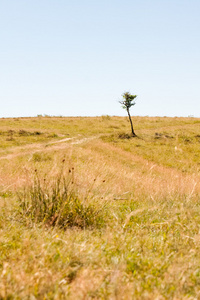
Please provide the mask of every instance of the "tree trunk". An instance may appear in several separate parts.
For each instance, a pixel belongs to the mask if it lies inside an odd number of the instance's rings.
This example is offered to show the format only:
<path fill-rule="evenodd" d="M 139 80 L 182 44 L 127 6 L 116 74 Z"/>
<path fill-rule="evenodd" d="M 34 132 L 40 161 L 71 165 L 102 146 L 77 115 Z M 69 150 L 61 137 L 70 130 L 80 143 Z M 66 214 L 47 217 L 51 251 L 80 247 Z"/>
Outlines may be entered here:
<path fill-rule="evenodd" d="M 128 108 L 127 111 L 129 118 L 131 126 L 132 133 L 133 137 L 136 137 L 137 136 L 134 131 L 132 121 L 129 110 Z"/>

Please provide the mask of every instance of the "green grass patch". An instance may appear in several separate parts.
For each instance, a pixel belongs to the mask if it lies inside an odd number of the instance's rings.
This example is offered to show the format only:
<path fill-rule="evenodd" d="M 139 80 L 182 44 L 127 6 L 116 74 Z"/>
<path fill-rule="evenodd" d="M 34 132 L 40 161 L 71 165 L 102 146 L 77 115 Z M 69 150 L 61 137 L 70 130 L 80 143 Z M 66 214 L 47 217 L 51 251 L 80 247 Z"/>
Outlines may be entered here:
<path fill-rule="evenodd" d="M 43 223 L 49 226 L 57 226 L 64 229 L 71 227 L 77 227 L 82 229 L 87 228 L 101 228 L 105 223 L 105 207 L 91 200 L 85 199 L 78 195 L 74 186 L 73 176 L 65 176 L 62 171 L 55 179 L 50 180 L 46 177 L 41 180 L 36 169 L 33 182 L 29 187 L 25 187 L 24 192 L 18 194 L 20 205 L 20 211 L 23 217 L 28 218 L 35 223 Z"/>

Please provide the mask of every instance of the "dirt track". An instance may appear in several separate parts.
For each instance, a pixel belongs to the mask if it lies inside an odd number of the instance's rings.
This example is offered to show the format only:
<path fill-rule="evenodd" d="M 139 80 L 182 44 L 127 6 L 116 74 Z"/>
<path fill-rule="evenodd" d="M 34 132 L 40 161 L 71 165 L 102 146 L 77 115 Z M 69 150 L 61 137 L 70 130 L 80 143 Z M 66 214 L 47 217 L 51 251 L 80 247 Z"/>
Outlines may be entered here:
<path fill-rule="evenodd" d="M 18 147 L 12 147 L 10 150 L 10 151 L 14 152 L 0 157 L 0 160 L 7 159 L 12 159 L 16 157 L 43 151 L 50 151 L 62 149 L 66 148 L 66 143 L 72 145 L 81 144 L 99 137 L 95 136 L 94 136 L 92 137 L 79 139 L 74 137 L 70 138 L 65 138 L 61 140 L 57 141 L 53 141 L 46 143 L 38 143 L 30 144 Z"/>

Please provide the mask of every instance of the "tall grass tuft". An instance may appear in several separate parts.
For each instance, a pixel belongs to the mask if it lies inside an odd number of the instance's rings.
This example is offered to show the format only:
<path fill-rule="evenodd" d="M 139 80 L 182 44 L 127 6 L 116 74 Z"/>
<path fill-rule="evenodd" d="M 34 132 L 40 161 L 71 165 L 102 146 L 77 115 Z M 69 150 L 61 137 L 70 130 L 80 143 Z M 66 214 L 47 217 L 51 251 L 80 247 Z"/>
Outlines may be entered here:
<path fill-rule="evenodd" d="M 54 180 L 48 180 L 45 178 L 41 179 L 36 169 L 33 182 L 29 187 L 24 189 L 24 192 L 17 195 L 20 202 L 20 211 L 22 215 L 29 218 L 35 223 L 44 223 L 50 226 L 57 226 L 65 229 L 68 227 L 78 227 L 82 229 L 87 228 L 99 228 L 103 226 L 105 221 L 105 205 L 99 204 L 97 202 L 80 197 L 75 190 L 73 179 L 74 176 L 65 176 L 62 170 Z"/>

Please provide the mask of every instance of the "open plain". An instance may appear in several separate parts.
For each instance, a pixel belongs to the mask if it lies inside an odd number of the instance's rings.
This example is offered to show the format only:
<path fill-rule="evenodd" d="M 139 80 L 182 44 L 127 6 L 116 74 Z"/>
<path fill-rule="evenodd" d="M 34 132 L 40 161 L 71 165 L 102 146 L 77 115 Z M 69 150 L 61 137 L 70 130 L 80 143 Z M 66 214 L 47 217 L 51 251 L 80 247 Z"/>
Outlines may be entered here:
<path fill-rule="evenodd" d="M 200 299 L 200 118 L 134 117 L 133 122 L 137 137 L 133 138 L 129 135 L 130 125 L 127 117 L 47 117 L 40 116 L 33 118 L 16 118 L 0 119 L 0 299 L 170 299 Z"/>

